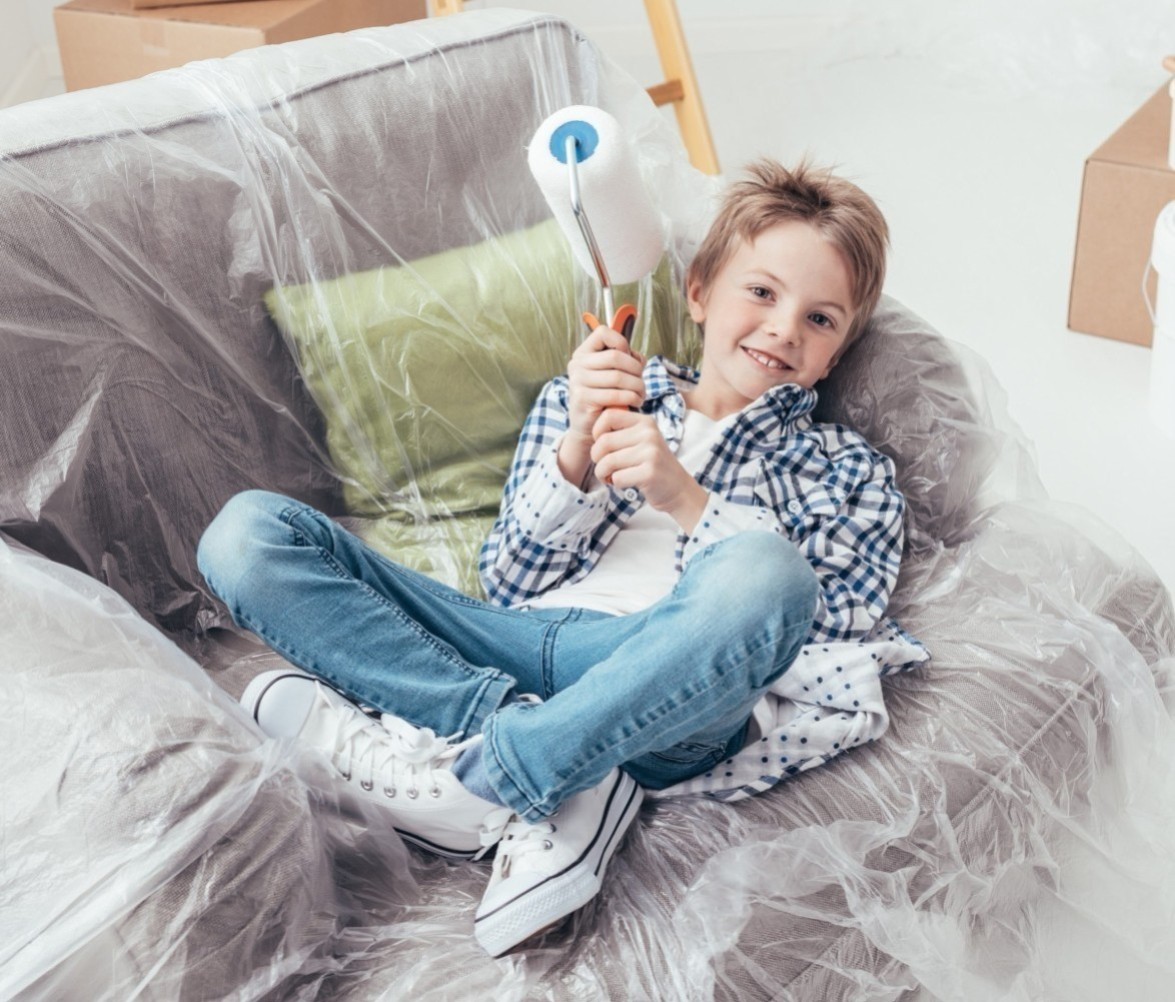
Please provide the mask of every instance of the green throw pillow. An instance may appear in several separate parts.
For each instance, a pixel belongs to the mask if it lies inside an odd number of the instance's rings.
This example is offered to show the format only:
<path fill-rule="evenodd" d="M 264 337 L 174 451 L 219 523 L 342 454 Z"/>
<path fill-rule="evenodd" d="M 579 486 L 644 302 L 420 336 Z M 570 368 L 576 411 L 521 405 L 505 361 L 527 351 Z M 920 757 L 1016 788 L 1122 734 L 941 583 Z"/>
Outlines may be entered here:
<path fill-rule="evenodd" d="M 545 382 L 566 370 L 566 361 L 587 330 L 581 318 L 583 287 L 564 235 L 553 220 L 528 229 L 407 263 L 299 286 L 274 287 L 264 298 L 269 312 L 292 345 L 309 390 L 325 416 L 328 451 L 343 482 L 347 512 L 364 518 L 361 534 L 367 542 L 398 561 L 471 594 L 480 594 L 476 557 L 500 506 L 501 493 L 525 417 Z M 639 312 L 634 345 L 644 353 L 679 357 L 687 315 L 664 262 L 652 282 L 616 289 L 616 302 L 635 302 Z"/>

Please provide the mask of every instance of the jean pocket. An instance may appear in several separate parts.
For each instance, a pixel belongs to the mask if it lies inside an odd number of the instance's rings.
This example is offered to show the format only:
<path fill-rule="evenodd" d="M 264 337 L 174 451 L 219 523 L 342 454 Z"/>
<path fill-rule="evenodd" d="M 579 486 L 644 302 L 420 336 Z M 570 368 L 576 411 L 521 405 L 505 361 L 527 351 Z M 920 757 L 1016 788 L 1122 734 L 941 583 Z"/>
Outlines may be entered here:
<path fill-rule="evenodd" d="M 715 743 L 711 742 L 701 743 L 687 741 L 676 744 L 666 749 L 650 752 L 650 757 L 675 766 L 692 766 L 700 769 L 708 767 L 722 758 L 726 751 L 726 742 Z"/>

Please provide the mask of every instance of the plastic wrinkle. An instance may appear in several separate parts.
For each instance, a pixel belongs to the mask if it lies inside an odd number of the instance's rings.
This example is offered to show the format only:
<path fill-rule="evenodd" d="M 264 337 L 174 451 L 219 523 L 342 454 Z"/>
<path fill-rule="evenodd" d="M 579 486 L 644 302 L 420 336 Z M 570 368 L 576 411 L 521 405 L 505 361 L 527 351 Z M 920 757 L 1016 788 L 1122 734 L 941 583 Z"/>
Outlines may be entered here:
<path fill-rule="evenodd" d="M 583 310 L 600 310 L 595 283 L 574 260 L 526 166 L 525 145 L 546 116 L 573 103 L 600 106 L 616 117 L 632 146 L 670 247 L 658 270 L 617 295 L 637 307 L 636 349 L 697 361 L 698 345 L 679 287 L 713 207 L 717 183 L 691 170 L 671 120 L 574 28 L 545 15 L 499 9 L 270 47 L 0 112 L 0 673 L 0 999 L 559 1000 L 1012 1000 L 1140 998 L 1175 977 L 1175 681 L 1175 613 L 1147 561 L 1082 508 L 1047 497 L 1032 453 L 987 365 L 890 298 L 821 389 L 816 419 L 852 425 L 894 459 L 908 503 L 904 568 L 888 613 L 927 645 L 932 661 L 880 679 L 889 726 L 883 735 L 738 803 L 690 795 L 647 798 L 592 903 L 524 950 L 493 961 L 475 943 L 473 918 L 491 863 L 447 861 L 405 846 L 375 804 L 354 802 L 321 754 L 263 736 L 234 701 L 252 677 L 283 662 L 234 623 L 200 576 L 194 553 L 203 530 L 231 495 L 251 487 L 278 491 L 320 508 L 398 559 L 476 594 L 476 554 L 494 516 L 524 414 L 584 334 Z M 1068 38 L 1051 19 L 1014 76 L 1110 70 L 1087 54 L 1069 65 Z M 908 45 L 954 36 L 931 17 Z M 870 5 L 878 30 L 901 27 Z"/>

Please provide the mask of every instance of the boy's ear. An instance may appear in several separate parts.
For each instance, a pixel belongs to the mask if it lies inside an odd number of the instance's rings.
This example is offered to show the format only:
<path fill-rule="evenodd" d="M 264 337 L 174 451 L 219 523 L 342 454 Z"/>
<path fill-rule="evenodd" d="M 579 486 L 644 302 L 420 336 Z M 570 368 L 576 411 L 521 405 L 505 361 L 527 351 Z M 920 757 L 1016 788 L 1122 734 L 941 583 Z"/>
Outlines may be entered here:
<path fill-rule="evenodd" d="M 691 276 L 687 279 L 686 288 L 686 296 L 691 318 L 694 322 L 700 325 L 705 321 L 705 299 L 704 290 L 700 281 Z"/>

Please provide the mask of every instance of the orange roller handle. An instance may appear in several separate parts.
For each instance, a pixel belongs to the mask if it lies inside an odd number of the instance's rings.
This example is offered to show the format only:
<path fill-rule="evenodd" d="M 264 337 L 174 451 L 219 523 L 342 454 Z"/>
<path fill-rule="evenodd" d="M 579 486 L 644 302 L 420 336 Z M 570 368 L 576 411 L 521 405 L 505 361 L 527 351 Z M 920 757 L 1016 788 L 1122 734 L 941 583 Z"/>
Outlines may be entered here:
<path fill-rule="evenodd" d="M 609 325 L 612 329 L 622 334 L 630 343 L 637 316 L 636 308 L 628 303 L 617 309 Z M 596 316 L 589 312 L 584 312 L 582 316 L 589 329 L 593 330 L 600 326 L 600 322 Z"/>

